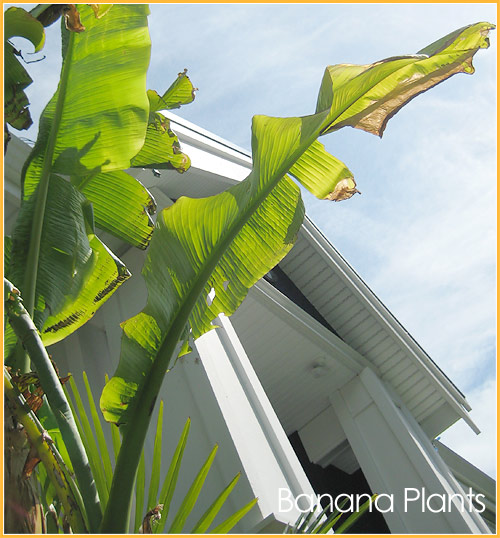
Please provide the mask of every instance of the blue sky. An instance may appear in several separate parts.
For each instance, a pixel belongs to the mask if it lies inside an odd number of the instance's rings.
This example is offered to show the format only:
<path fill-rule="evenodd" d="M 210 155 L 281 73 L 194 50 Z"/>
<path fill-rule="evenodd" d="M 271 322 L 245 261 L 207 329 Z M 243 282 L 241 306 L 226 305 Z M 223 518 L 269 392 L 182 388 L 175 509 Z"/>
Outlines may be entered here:
<path fill-rule="evenodd" d="M 491 33 L 492 46 L 475 57 L 476 74 L 456 76 L 412 101 L 390 121 L 382 139 L 350 128 L 320 139 L 330 152 L 345 162 L 354 174 L 362 194 L 340 204 L 320 202 L 305 192 L 306 212 L 404 326 L 462 390 L 473 407 L 472 416 L 483 432 L 478 438 L 461 422 L 442 435 L 442 441 L 490 474 L 495 474 L 496 312 L 496 32 Z M 199 91 L 195 102 L 174 112 L 198 125 L 244 148 L 249 148 L 251 115 L 294 116 L 312 113 L 325 66 L 337 63 L 370 63 L 393 55 L 413 53 L 456 28 L 483 20 L 496 23 L 496 4 L 268 4 L 151 5 L 150 27 L 153 46 L 148 86 L 162 92 L 185 67 Z M 57 43 L 57 28 L 51 28 L 46 61 L 28 66 L 35 82 L 29 92 L 34 111 L 40 111 L 57 83 L 58 61 L 53 43 Z"/>

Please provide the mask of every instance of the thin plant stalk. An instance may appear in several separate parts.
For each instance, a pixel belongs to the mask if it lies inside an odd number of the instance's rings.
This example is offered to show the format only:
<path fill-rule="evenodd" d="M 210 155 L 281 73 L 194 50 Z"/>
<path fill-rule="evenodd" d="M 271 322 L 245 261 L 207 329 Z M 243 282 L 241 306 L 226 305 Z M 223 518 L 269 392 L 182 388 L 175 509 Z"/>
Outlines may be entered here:
<path fill-rule="evenodd" d="M 55 417 L 69 455 L 82 496 L 88 519 L 90 532 L 97 532 L 102 518 L 102 514 L 98 495 L 86 452 L 78 432 L 74 418 L 59 379 L 41 339 L 37 329 L 24 307 L 19 292 L 8 280 L 4 279 L 4 287 L 5 309 L 10 323 L 15 333 L 28 353 L 36 368 L 42 388 Z"/>

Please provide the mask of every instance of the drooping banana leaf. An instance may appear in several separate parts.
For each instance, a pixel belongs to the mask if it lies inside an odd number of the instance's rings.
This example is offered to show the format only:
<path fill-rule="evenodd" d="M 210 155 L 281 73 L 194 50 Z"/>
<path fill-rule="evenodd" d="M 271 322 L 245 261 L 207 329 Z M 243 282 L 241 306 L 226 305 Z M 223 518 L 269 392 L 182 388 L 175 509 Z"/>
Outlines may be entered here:
<path fill-rule="evenodd" d="M 349 198 L 356 192 L 354 179 L 353 175 L 347 167 L 339 160 L 327 152 L 322 144 L 317 139 L 311 145 L 290 169 L 290 173 L 317 198 L 338 201 Z"/>
<path fill-rule="evenodd" d="M 10 7 L 4 12 L 4 121 L 16 129 L 21 130 L 30 128 L 32 121 L 28 107 L 29 101 L 24 91 L 33 81 L 17 57 L 21 54 L 7 41 L 13 37 L 18 36 L 28 39 L 34 46 L 36 53 L 43 48 L 45 40 L 45 32 L 42 24 L 22 8 Z M 5 128 L 5 137 L 8 138 L 7 126 Z"/>
<path fill-rule="evenodd" d="M 144 249 L 149 243 L 154 225 L 151 217 L 156 211 L 156 203 L 150 192 L 137 180 L 129 174 L 123 171 L 107 172 L 84 178 L 75 185 L 93 205 L 96 226 L 108 232 L 134 246 Z"/>
<path fill-rule="evenodd" d="M 185 70 L 179 74 L 175 80 L 161 97 L 155 90 L 148 90 L 148 98 L 150 102 L 150 116 L 162 110 L 171 110 L 190 103 L 194 100 L 196 90 L 187 75 L 187 69 L 183 69 Z"/>
<path fill-rule="evenodd" d="M 126 269 L 95 236 L 89 210 L 82 211 L 87 201 L 72 185 L 85 187 L 98 216 L 99 223 L 123 231 L 138 244 L 144 243 L 151 231 L 148 214 L 142 215 L 144 201 L 149 210 L 153 204 L 144 188 L 135 180 L 123 180 L 121 195 L 131 191 L 135 199 L 134 211 L 116 195 L 116 176 L 103 187 L 102 175 L 128 167 L 132 159 L 142 147 L 145 137 L 149 108 L 146 90 L 146 74 L 150 52 L 150 41 L 147 26 L 148 7 L 144 5 L 116 5 L 97 19 L 90 5 L 77 5 L 79 16 L 72 12 L 73 21 L 70 26 L 77 27 L 77 17 L 86 30 L 74 32 L 63 29 L 63 65 L 58 89 L 42 114 L 37 141 L 23 169 L 23 216 L 13 236 L 12 261 L 12 280 L 23 292 L 27 309 L 32 313 L 37 326 L 43 332 L 45 345 L 59 341 L 86 321 L 128 275 Z M 72 180 L 71 184 L 55 175 L 56 171 Z M 121 204 L 118 211 L 109 200 Z M 106 203 L 103 191 L 110 197 Z"/>
<path fill-rule="evenodd" d="M 156 212 L 156 204 L 150 192 L 135 178 L 123 171 L 106 172 L 81 178 L 73 178 L 74 185 L 93 203 L 96 222 L 98 227 L 113 234 L 134 246 L 144 249 L 148 246 L 153 230 L 153 223 L 151 216 Z M 161 114 L 159 110 L 190 103 L 194 98 L 194 89 L 185 72 L 179 74 L 176 80 L 161 98 L 154 90 L 148 90 L 149 112 L 149 120 L 143 145 L 139 153 L 132 159 L 131 166 L 135 168 L 164 169 L 169 167 L 183 174 L 190 166 L 190 158 L 181 151 L 179 139 L 170 128 L 170 121 Z"/>
<path fill-rule="evenodd" d="M 150 410 L 181 336 L 187 327 L 195 339 L 214 327 L 213 320 L 221 313 L 231 315 L 244 299 L 250 287 L 286 255 L 292 246 L 302 221 L 304 212 L 299 189 L 286 175 L 291 170 L 306 188 L 323 197 L 325 191 L 333 194 L 326 198 L 335 199 L 335 187 L 346 179 L 344 167 L 335 162 L 332 179 L 327 178 L 324 169 L 305 165 L 298 171 L 296 165 L 318 146 L 314 145 L 318 136 L 347 125 L 380 133 L 391 116 L 413 97 L 458 72 L 471 72 L 471 58 L 477 50 L 488 46 L 487 33 L 494 26 L 488 23 L 479 23 L 460 30 L 424 50 L 431 54 L 391 58 L 368 66 L 336 66 L 327 68 L 319 93 L 317 111 L 312 116 L 289 118 L 254 117 L 252 124 L 253 169 L 247 179 L 219 195 L 201 199 L 180 198 L 174 205 L 160 213 L 143 272 L 148 290 L 148 303 L 143 311 L 123 324 L 122 349 L 117 372 L 105 387 L 101 399 L 101 408 L 107 420 L 124 425 L 124 441 L 103 522 L 103 531 L 117 530 L 116 520 L 131 495 L 130 477 L 126 474 L 134 473 L 139 459 L 142 440 L 146 434 Z M 354 185 L 348 184 L 337 193 L 344 199 L 355 193 Z M 329 185 L 325 190 L 317 186 L 326 179 Z M 213 289 L 216 297 L 208 296 Z"/>
<path fill-rule="evenodd" d="M 136 168 L 173 169 L 181 173 L 185 172 L 191 165 L 189 157 L 181 151 L 180 144 L 178 138 L 170 127 L 170 121 L 161 114 L 156 112 L 155 121 L 148 125 L 145 143 L 139 153 L 132 161 L 132 167 Z"/>
<path fill-rule="evenodd" d="M 18 7 L 9 7 L 4 14 L 4 41 L 16 36 L 22 37 L 29 40 L 35 48 L 35 52 L 39 52 L 43 48 L 45 41 L 45 34 L 44 29 L 40 22 L 31 14 L 27 12 L 23 9 Z"/>
<path fill-rule="evenodd" d="M 221 313 L 231 315 L 243 300 L 249 288 L 282 258 L 292 247 L 303 217 L 303 206 L 297 186 L 285 175 L 290 170 L 306 188 L 320 197 L 325 197 L 325 192 L 334 192 L 337 184 L 351 177 L 351 173 L 316 141 L 318 136 L 346 125 L 364 128 L 376 118 L 381 127 L 402 106 L 416 95 L 458 72 L 472 72 L 471 58 L 477 50 L 488 46 L 487 32 L 494 26 L 488 23 L 479 23 L 455 32 L 443 41 L 424 49 L 432 54 L 390 58 L 368 66 L 339 65 L 327 68 L 320 88 L 317 111 L 314 115 L 294 118 L 254 117 L 252 127 L 253 170 L 245 181 L 216 196 L 199 199 L 182 198 L 159 215 L 143 273 L 149 292 L 147 307 L 139 314 L 123 323 L 122 355 L 115 375 L 105 387 L 100 404 L 107 420 L 121 424 L 129 422 L 129 405 L 144 385 L 152 395 L 150 379 L 154 378 L 156 387 L 167 366 L 174 347 L 187 323 L 194 339 L 213 328 L 212 321 Z M 210 301 L 207 296 L 213 288 L 216 296 Z M 326 173 L 327 165 L 331 166 L 331 177 Z"/>

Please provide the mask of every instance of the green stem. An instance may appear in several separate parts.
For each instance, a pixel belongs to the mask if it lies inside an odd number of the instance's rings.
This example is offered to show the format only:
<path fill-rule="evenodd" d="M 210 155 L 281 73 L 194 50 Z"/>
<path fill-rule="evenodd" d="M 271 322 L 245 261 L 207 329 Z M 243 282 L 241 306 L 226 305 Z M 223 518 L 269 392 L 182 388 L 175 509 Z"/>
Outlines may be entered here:
<path fill-rule="evenodd" d="M 5 309 L 10 323 L 15 333 L 27 351 L 36 368 L 42 388 L 55 417 L 69 455 L 83 499 L 89 523 L 89 531 L 95 533 L 98 529 L 102 518 L 102 514 L 96 487 L 85 450 L 78 432 L 75 421 L 61 384 L 41 339 L 38 331 L 23 305 L 19 292 L 8 280 L 4 279 L 4 289 Z"/>
<path fill-rule="evenodd" d="M 62 504 L 65 514 L 74 533 L 84 533 L 88 532 L 81 512 L 77 501 L 74 497 L 70 483 L 68 482 L 66 473 L 57 459 L 49 446 L 47 438 L 43 434 L 43 430 L 40 430 L 30 410 L 26 409 L 26 405 L 22 397 L 16 390 L 12 384 L 9 376 L 4 373 L 4 392 L 10 406 L 12 414 L 18 423 L 22 424 L 25 432 L 31 444 L 36 450 L 38 455 L 46 470 L 48 476 L 56 491 L 58 497 Z"/>
<path fill-rule="evenodd" d="M 48 139 L 40 178 L 36 193 L 36 200 L 31 230 L 31 235 L 27 257 L 25 276 L 23 286 L 23 296 L 28 314 L 33 318 L 35 309 L 37 278 L 44 219 L 50 179 L 58 131 L 62 116 L 66 92 L 71 66 L 71 58 L 74 41 L 74 32 L 70 32 L 68 46 L 61 73 L 55 112 Z M 30 371 L 29 356 L 25 353 L 18 366 L 22 373 Z"/>
<path fill-rule="evenodd" d="M 104 514 L 100 532 L 105 533 L 126 533 L 128 529 L 134 485 L 140 458 L 151 418 L 154 405 L 166 372 L 165 361 L 167 361 L 167 367 L 176 348 L 187 318 L 183 324 L 179 323 L 179 327 L 173 327 L 169 334 L 170 338 L 166 340 L 160 351 L 164 360 L 153 363 L 152 372 L 146 379 L 145 383 L 137 397 L 134 407 L 135 411 L 129 425 L 125 430 L 113 477 L 112 484 L 107 505 Z"/>

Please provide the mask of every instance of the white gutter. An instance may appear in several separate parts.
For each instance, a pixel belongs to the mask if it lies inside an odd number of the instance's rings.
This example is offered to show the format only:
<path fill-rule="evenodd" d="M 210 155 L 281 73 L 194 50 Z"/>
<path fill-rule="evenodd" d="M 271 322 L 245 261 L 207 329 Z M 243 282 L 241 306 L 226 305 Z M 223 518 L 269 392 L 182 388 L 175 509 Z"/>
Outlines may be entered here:
<path fill-rule="evenodd" d="M 323 258 L 339 275 L 358 298 L 362 300 L 382 323 L 391 333 L 395 335 L 411 357 L 415 359 L 415 364 L 443 395 L 446 400 L 466 422 L 477 435 L 480 431 L 467 412 L 472 410 L 464 396 L 452 383 L 449 379 L 428 356 L 383 304 L 329 242 L 306 215 L 301 230 L 314 248 Z"/>

